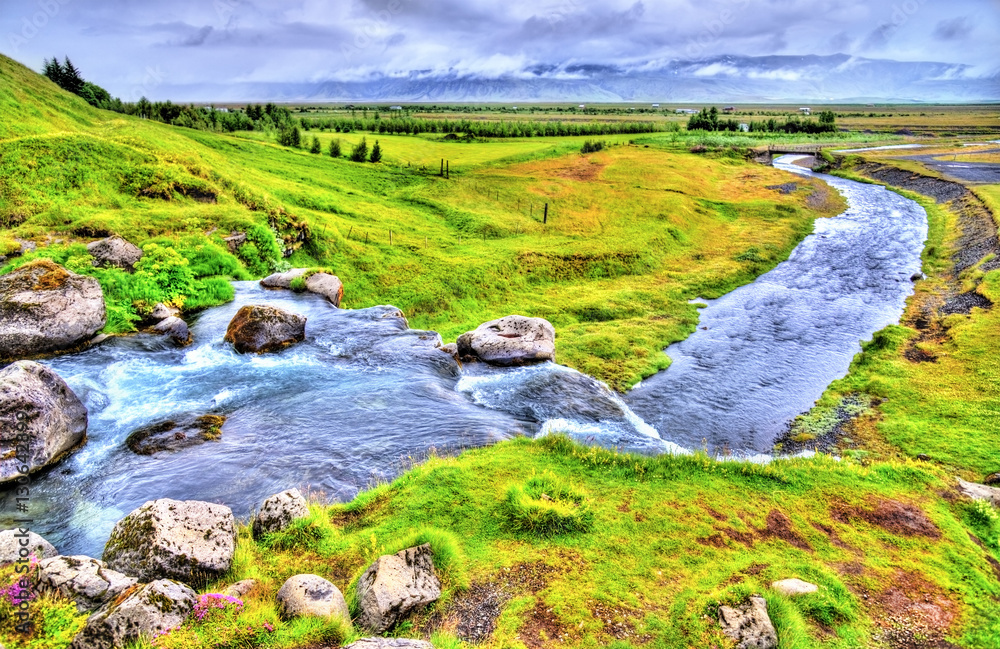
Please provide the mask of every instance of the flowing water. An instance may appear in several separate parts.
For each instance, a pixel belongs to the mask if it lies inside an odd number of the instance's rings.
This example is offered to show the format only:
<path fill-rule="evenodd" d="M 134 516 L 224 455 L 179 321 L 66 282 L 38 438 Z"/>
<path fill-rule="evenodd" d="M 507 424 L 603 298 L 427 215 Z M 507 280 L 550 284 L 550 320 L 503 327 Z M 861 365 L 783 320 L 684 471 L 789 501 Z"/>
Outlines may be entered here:
<path fill-rule="evenodd" d="M 844 374 L 861 341 L 898 318 L 912 287 L 908 277 L 919 270 L 919 252 L 926 233 L 926 216 L 916 204 L 878 187 L 823 177 L 847 196 L 852 208 L 839 217 L 817 221 L 815 230 L 785 262 L 757 281 L 715 301 L 703 310 L 699 329 L 689 339 L 668 349 L 674 365 L 622 398 L 592 378 L 551 363 L 513 369 L 459 364 L 435 347 L 440 339 L 436 333 L 410 330 L 393 306 L 341 311 L 315 295 L 263 290 L 255 283 L 237 283 L 235 302 L 205 311 L 192 323 L 193 345 L 179 350 L 160 337 L 143 334 L 110 340 L 85 352 L 45 360 L 83 400 L 91 416 L 87 444 L 52 469 L 33 478 L 31 505 L 32 529 L 52 541 L 63 554 L 99 555 L 114 523 L 145 501 L 158 498 L 195 499 L 225 503 L 243 518 L 265 497 L 294 485 L 343 501 L 376 481 L 390 479 L 429 451 L 481 446 L 518 434 L 537 435 L 560 430 L 582 441 L 647 453 L 682 452 L 687 448 L 731 449 L 748 455 L 766 451 L 791 418 L 809 408 L 830 381 Z M 238 354 L 222 339 L 231 317 L 244 304 L 270 304 L 308 317 L 306 341 L 277 353 L 259 356 Z M 137 456 L 123 444 L 130 432 L 153 423 L 211 413 L 226 415 L 221 441 L 150 456 Z M 0 490 L 0 528 L 12 527 L 13 494 Z M 811 173 L 780 161 L 776 164 L 797 174 Z"/>
<path fill-rule="evenodd" d="M 798 175 L 818 176 L 845 195 L 850 208 L 838 217 L 816 220 L 814 232 L 798 245 L 788 259 L 752 283 L 712 301 L 701 311 L 698 329 L 689 338 L 666 349 L 673 363 L 667 370 L 643 382 L 628 394 L 625 402 L 665 439 L 689 448 L 707 448 L 710 452 L 767 453 L 793 417 L 809 409 L 832 381 L 845 375 L 862 342 L 880 329 L 899 320 L 913 287 L 910 278 L 921 270 L 920 253 L 927 234 L 926 211 L 915 202 L 880 187 L 815 173 L 792 164 L 796 156 L 783 156 L 774 165 Z"/>

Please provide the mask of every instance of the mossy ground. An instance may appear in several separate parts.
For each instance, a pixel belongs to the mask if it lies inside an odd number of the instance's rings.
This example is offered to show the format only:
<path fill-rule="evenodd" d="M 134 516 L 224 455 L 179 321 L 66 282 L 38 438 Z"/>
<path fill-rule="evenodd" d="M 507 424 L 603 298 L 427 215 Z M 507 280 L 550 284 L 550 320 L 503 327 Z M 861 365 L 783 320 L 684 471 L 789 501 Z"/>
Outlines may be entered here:
<path fill-rule="evenodd" d="M 1000 635 L 1000 578 L 986 558 L 1000 556 L 1000 525 L 986 521 L 956 496 L 950 475 L 931 465 L 909 461 L 863 464 L 826 458 L 779 460 L 767 465 L 721 462 L 699 455 L 646 458 L 581 446 L 558 436 L 535 441 L 520 438 L 453 458 L 432 457 L 390 484 L 376 487 L 348 505 L 312 506 L 310 515 L 286 531 L 254 542 L 247 526 L 241 529 L 236 560 L 229 576 L 203 590 L 211 593 L 246 577 L 259 581 L 232 622 L 198 629 L 177 647 L 272 647 L 335 646 L 365 632 L 316 621 L 281 622 L 273 598 L 284 580 L 297 573 L 316 573 L 334 582 L 353 602 L 353 584 L 375 557 L 429 541 L 443 584 L 443 598 L 393 631 L 398 636 L 433 637 L 440 646 L 457 647 L 470 611 L 484 612 L 469 599 L 502 589 L 506 598 L 482 647 L 566 647 L 729 647 L 717 626 L 717 605 L 739 601 L 752 592 L 764 594 L 784 648 L 883 646 L 877 638 L 908 638 L 909 646 L 937 646 L 920 641 L 948 640 L 963 648 L 997 648 Z M 539 485 L 573 494 L 594 518 L 590 526 L 540 534 L 511 523 L 506 496 L 511 489 L 531 490 Z M 795 576 L 819 585 L 819 593 L 795 598 L 782 597 L 769 587 L 772 581 Z M 970 537 L 970 530 L 983 535 L 983 547 Z M 229 645 L 237 635 L 247 641 Z"/>

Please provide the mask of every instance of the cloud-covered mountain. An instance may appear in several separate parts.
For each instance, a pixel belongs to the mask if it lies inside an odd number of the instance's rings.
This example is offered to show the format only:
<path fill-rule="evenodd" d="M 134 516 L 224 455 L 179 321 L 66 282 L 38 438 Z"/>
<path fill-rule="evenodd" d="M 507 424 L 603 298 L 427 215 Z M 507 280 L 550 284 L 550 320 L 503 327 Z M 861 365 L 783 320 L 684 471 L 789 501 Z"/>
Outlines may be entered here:
<path fill-rule="evenodd" d="M 1000 69 L 987 76 L 973 76 L 967 65 L 930 62 L 906 62 L 834 55 L 826 56 L 722 56 L 697 60 L 653 61 L 628 67 L 578 62 L 556 65 L 534 66 L 494 78 L 455 72 L 414 71 L 396 75 L 381 75 L 362 81 L 299 83 L 242 83 L 209 87 L 193 85 L 159 87 L 156 93 L 175 100 L 258 101 L 266 100 L 283 101 L 530 102 L 557 101 L 582 102 L 842 102 L 890 101 L 901 102 L 961 102 L 1000 101 Z"/>

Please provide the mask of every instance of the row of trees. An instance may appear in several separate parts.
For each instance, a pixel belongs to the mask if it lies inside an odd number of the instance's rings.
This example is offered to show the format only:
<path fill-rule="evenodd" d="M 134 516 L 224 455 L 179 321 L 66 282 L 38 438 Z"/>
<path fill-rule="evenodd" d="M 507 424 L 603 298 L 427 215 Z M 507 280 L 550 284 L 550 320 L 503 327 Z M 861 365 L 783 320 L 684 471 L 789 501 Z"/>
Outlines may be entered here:
<path fill-rule="evenodd" d="M 56 56 L 50 60 L 46 59 L 43 66 L 43 74 L 63 89 L 79 96 L 93 106 L 103 109 L 118 112 L 124 112 L 124 105 L 120 99 L 111 97 L 105 89 L 84 79 L 81 74 L 67 56 L 61 63 Z"/>
<path fill-rule="evenodd" d="M 718 108 L 713 106 L 709 109 L 704 108 L 698 113 L 691 116 L 687 127 L 689 131 L 699 130 L 710 131 L 735 131 L 746 130 L 752 132 L 783 133 L 807 133 L 812 134 L 819 133 L 836 132 L 836 114 L 832 111 L 824 111 L 820 113 L 818 122 L 808 119 L 804 120 L 797 116 L 788 117 L 784 122 L 772 118 L 761 121 L 750 121 L 746 123 L 746 129 L 741 129 L 740 122 L 733 119 L 720 119 Z"/>
<path fill-rule="evenodd" d="M 518 120 L 496 121 L 461 120 L 439 120 L 409 118 L 361 119 L 341 118 L 313 119 L 302 118 L 303 127 L 342 132 L 365 131 L 382 134 L 419 134 L 424 133 L 463 134 L 469 137 L 500 138 L 523 137 L 546 137 L 584 135 L 618 135 L 652 133 L 663 130 L 663 125 L 652 122 L 603 122 L 581 123 L 554 121 L 522 121 Z"/>
<path fill-rule="evenodd" d="M 365 137 L 353 148 L 348 158 L 355 162 L 367 162 L 377 163 L 382 161 L 382 151 L 377 139 L 370 151 Z M 277 140 L 280 145 L 295 148 L 301 148 L 304 144 L 302 134 L 297 126 L 289 126 L 279 131 Z M 339 139 L 333 139 L 330 144 L 328 151 L 331 157 L 338 158 L 342 156 L 342 146 Z M 322 146 L 318 137 L 314 136 L 308 151 L 313 154 L 322 154 Z"/>

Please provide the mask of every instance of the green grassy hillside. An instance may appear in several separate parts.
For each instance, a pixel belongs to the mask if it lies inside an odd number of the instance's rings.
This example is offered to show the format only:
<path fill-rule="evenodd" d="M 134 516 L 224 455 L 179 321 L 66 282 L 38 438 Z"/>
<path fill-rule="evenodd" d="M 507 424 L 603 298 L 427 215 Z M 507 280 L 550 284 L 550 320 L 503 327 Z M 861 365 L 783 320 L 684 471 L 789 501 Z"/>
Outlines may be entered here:
<path fill-rule="evenodd" d="M 379 136 L 386 162 L 362 164 L 278 146 L 267 133 L 249 133 L 238 137 L 177 127 L 95 110 L 13 61 L 0 57 L 0 176 L 0 213 L 4 249 L 17 248 L 14 236 L 53 246 L 38 253 L 88 270 L 78 245 L 114 232 L 140 245 L 151 243 L 173 248 L 191 263 L 193 286 L 154 295 L 110 272 L 102 279 L 117 309 L 109 331 L 125 331 L 154 298 L 171 299 L 191 310 L 227 298 L 220 281 L 226 276 L 255 277 L 287 266 L 326 266 L 346 282 L 345 304 L 351 308 L 391 303 L 404 310 L 414 327 L 435 329 L 451 340 L 482 322 L 512 313 L 546 317 L 556 325 L 560 360 L 623 389 L 667 364 L 662 348 L 690 333 L 697 316 L 689 298 L 718 296 L 780 262 L 810 229 L 813 218 L 838 213 L 843 203 L 822 184 L 800 181 L 800 190 L 784 196 L 766 186 L 788 182 L 786 174 L 731 158 L 705 158 L 654 136 L 647 145 L 628 145 L 624 139 L 600 153 L 580 155 L 581 137 L 465 142 L 434 136 Z M 256 226 L 254 245 L 228 253 L 221 237 Z M 373 145 L 372 134 L 340 135 L 346 151 L 363 136 Z M 450 179 L 436 177 L 442 157 L 449 161 Z M 318 133 L 324 152 L 335 134 Z M 271 238 L 292 255 L 281 258 Z"/>

